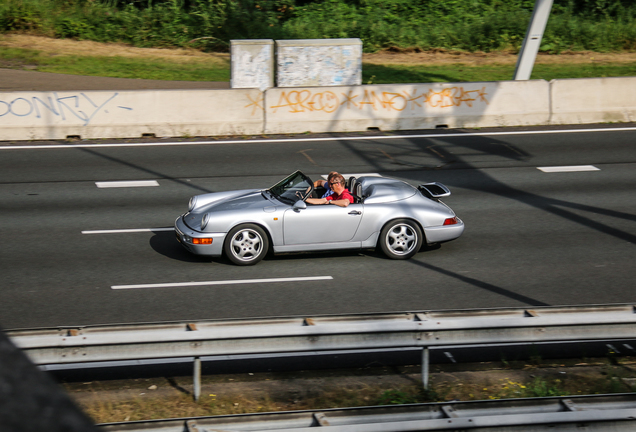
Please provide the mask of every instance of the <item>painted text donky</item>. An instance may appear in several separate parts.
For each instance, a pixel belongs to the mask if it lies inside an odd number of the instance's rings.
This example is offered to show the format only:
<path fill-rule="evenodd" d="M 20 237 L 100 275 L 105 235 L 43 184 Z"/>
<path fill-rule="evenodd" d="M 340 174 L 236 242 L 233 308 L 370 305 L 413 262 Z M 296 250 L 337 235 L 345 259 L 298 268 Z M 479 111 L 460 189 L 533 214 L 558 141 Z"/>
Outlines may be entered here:
<path fill-rule="evenodd" d="M 0 125 L 3 119 L 7 119 L 11 117 L 27 117 L 39 119 L 62 121 L 75 118 L 80 120 L 84 126 L 88 125 L 91 121 L 99 112 L 108 113 L 106 109 L 107 105 L 117 97 L 118 93 L 102 95 L 97 101 L 97 95 L 91 95 L 90 97 L 84 93 L 60 96 L 54 92 L 52 96 L 44 96 L 18 97 L 11 99 L 4 100 L 0 98 Z M 118 106 L 116 108 L 129 111 L 133 108 Z"/>
<path fill-rule="evenodd" d="M 446 88 L 436 91 L 432 89 L 419 92 L 415 89 L 410 92 L 404 91 L 400 93 L 395 92 L 368 90 L 360 91 L 353 90 L 338 93 L 331 91 L 291 90 L 282 92 L 277 103 L 269 107 L 274 113 L 281 109 L 286 109 L 291 113 L 304 113 L 321 111 L 327 113 L 332 113 L 339 109 L 361 110 L 367 107 L 376 111 L 382 110 L 393 111 L 418 110 L 425 106 L 433 108 L 446 108 L 466 106 L 471 108 L 478 104 L 488 104 L 486 88 L 467 90 L 460 86 Z"/>

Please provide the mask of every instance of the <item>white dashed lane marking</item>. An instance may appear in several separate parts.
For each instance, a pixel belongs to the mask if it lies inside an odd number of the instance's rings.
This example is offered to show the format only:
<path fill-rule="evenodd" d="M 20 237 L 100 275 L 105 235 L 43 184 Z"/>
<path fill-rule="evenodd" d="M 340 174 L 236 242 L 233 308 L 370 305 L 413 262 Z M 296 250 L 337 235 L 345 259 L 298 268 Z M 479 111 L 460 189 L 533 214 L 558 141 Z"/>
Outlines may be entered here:
<path fill-rule="evenodd" d="M 581 165 L 579 166 L 563 166 L 541 167 L 537 167 L 540 171 L 548 173 L 563 172 L 574 172 L 595 171 L 599 171 L 600 169 L 594 166 L 590 165 Z"/>
<path fill-rule="evenodd" d="M 152 187 L 159 186 L 159 183 L 155 180 L 151 180 L 147 181 L 113 181 L 95 182 L 97 188 L 115 188 L 138 187 Z"/>
<path fill-rule="evenodd" d="M 200 286 L 223 285 L 250 284 L 264 283 L 297 282 L 311 281 L 332 280 L 333 276 L 317 276 L 313 277 L 304 277 L 282 278 L 256 279 L 234 280 L 209 281 L 193 282 L 168 283 L 152 284 L 126 285 L 121 285 L 111 286 L 112 290 L 133 289 L 160 288 L 187 287 Z"/>
<path fill-rule="evenodd" d="M 128 233 L 149 232 L 170 231 L 174 231 L 173 227 L 168 228 L 152 228 L 130 229 L 124 229 L 102 230 L 89 230 L 81 231 L 82 234 L 109 234 Z"/>

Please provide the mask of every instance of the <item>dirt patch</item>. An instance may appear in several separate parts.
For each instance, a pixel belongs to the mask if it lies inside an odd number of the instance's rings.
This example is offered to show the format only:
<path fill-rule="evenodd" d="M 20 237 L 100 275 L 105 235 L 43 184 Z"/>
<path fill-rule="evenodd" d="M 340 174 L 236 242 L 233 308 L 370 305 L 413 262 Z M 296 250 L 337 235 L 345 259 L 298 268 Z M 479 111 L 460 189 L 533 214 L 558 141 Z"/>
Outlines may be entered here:
<path fill-rule="evenodd" d="M 430 376 L 430 391 L 423 391 L 419 366 L 322 371 L 303 371 L 288 373 L 264 373 L 203 376 L 202 389 L 200 402 L 193 402 L 191 377 L 168 377 L 119 381 L 107 381 L 66 384 L 65 389 L 95 422 L 108 422 L 248 413 L 428 402 L 459 401 L 630 392 L 634 390 L 636 375 L 634 359 L 622 358 L 620 363 L 606 359 L 589 359 L 584 362 L 575 362 L 535 365 L 521 363 L 517 365 L 493 363 L 435 365 Z"/>
<path fill-rule="evenodd" d="M 101 43 L 90 41 L 79 41 L 68 39 L 56 39 L 39 36 L 12 34 L 0 36 L 0 47 L 30 49 L 40 51 L 50 56 L 76 56 L 120 57 L 160 59 L 176 62 L 227 63 L 230 57 L 229 53 L 205 53 L 195 49 L 176 49 L 140 48 L 118 43 Z"/>
<path fill-rule="evenodd" d="M 56 39 L 38 36 L 11 34 L 0 37 L 0 46 L 6 47 L 34 49 L 52 56 L 66 56 L 79 55 L 112 57 L 110 56 L 162 59 L 177 62 L 229 62 L 230 53 L 205 53 L 195 49 L 175 49 L 139 48 L 117 43 L 101 43 L 89 41 L 79 41 L 68 39 Z M 371 64 L 434 65 L 459 64 L 471 65 L 516 64 L 518 55 L 512 52 L 472 53 L 441 50 L 422 51 L 417 49 L 408 49 L 390 48 L 379 52 L 363 54 L 363 62 Z M 539 54 L 536 60 L 538 64 L 587 63 L 636 63 L 636 52 L 628 53 L 563 52 L 559 55 Z"/>
<path fill-rule="evenodd" d="M 510 52 L 494 52 L 490 53 L 478 52 L 473 53 L 457 52 L 451 52 L 442 50 L 426 51 L 388 49 L 381 52 L 363 55 L 363 62 L 373 64 L 391 64 L 412 65 L 419 64 L 436 65 L 459 64 L 477 66 L 495 64 L 517 64 L 518 54 Z M 561 64 L 568 63 L 572 64 L 595 63 L 636 63 L 636 53 L 598 53 L 586 51 L 587 52 L 564 52 L 557 55 L 540 53 L 536 59 L 536 64 Z"/>

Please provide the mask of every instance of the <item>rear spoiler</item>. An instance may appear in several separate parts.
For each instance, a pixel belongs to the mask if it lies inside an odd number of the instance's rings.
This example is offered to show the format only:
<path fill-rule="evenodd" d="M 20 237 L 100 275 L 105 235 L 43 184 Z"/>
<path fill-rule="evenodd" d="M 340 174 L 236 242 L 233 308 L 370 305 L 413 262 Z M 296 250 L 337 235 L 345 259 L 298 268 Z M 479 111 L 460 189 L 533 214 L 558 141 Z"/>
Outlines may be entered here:
<path fill-rule="evenodd" d="M 450 196 L 451 194 L 450 190 L 444 185 L 438 182 L 429 183 L 418 185 L 418 190 L 426 197 L 436 200 L 440 198 Z"/>

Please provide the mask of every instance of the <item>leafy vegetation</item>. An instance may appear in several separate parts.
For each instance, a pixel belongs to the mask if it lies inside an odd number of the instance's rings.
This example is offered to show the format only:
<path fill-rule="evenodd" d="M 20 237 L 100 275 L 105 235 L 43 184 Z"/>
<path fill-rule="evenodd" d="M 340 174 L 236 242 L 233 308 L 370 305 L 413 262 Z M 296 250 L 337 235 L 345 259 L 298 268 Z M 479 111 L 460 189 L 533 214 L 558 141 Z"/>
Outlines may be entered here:
<path fill-rule="evenodd" d="M 0 32 L 25 32 L 47 36 L 104 42 L 123 42 L 142 47 L 178 47 L 191 46 L 208 50 L 227 50 L 231 39 L 263 39 L 361 38 L 367 53 L 389 47 L 415 47 L 425 50 L 436 48 L 467 51 L 519 50 L 534 6 L 534 0 L 216 0 L 4 0 L 0 4 Z M 618 51 L 636 49 L 636 3 L 631 0 L 555 0 L 550 19 L 543 40 L 542 51 L 557 53 L 566 50 Z"/>

